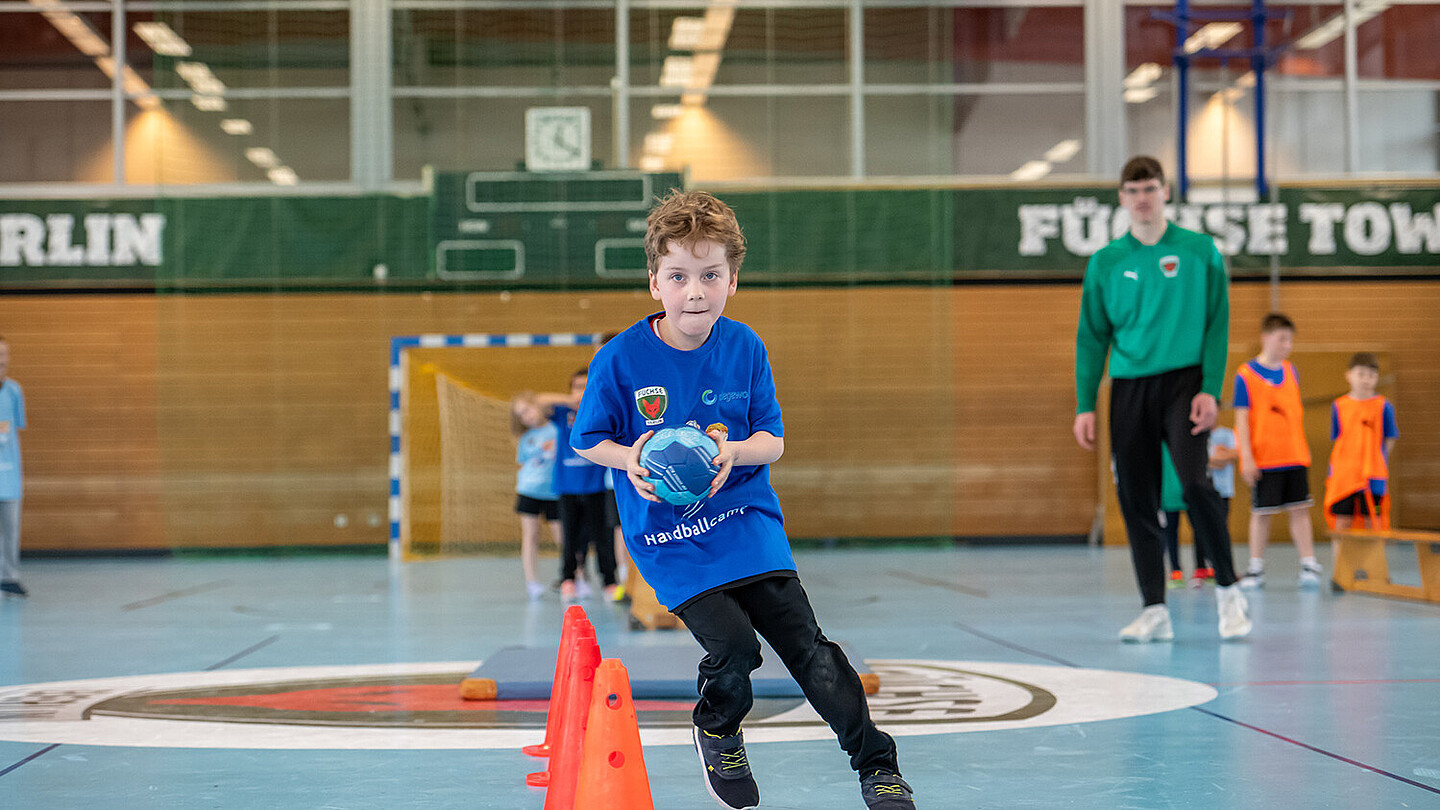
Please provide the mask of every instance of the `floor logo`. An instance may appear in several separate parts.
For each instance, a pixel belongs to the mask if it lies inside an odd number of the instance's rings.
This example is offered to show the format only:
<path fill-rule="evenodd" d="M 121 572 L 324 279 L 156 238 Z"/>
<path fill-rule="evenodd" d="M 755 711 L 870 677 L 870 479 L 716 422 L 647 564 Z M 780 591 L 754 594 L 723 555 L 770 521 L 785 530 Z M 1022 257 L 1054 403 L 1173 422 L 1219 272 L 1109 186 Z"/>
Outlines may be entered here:
<path fill-rule="evenodd" d="M 457 686 L 476 664 L 451 662 L 430 664 L 262 669 L 113 678 L 0 687 L 0 739 L 25 742 L 164 747 L 293 749 L 508 748 L 535 742 L 544 733 L 547 701 L 464 701 Z M 1195 682 L 1133 673 L 1005 663 L 907 660 L 871 660 L 866 662 L 881 678 L 881 690 L 869 699 L 875 723 L 894 735 L 909 736 L 1080 723 L 1163 712 L 1208 702 L 1217 695 L 1212 687 Z M 746 726 L 747 742 L 818 740 L 833 734 L 802 699 L 758 699 Z M 645 745 L 689 744 L 692 699 L 636 700 Z"/>

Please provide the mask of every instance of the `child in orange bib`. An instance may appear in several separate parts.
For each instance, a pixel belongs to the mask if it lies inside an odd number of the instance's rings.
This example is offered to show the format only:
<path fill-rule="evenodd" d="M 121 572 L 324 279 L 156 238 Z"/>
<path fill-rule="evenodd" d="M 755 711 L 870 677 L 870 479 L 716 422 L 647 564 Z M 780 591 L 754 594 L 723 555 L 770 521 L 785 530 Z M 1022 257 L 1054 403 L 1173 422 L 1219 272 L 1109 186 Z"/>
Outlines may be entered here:
<path fill-rule="evenodd" d="M 1368 520 L 1370 528 L 1389 529 L 1388 488 L 1388 458 L 1398 436 L 1393 406 L 1386 398 L 1375 393 L 1379 378 L 1378 360 L 1371 353 L 1361 352 L 1352 356 L 1346 374 L 1350 392 L 1334 401 L 1332 408 L 1332 448 L 1324 495 L 1324 511 L 1327 522 L 1332 528 L 1347 529 L 1358 520 Z"/>
<path fill-rule="evenodd" d="M 1295 330 L 1293 322 L 1283 314 L 1271 313 L 1262 320 L 1260 355 L 1241 366 L 1235 380 L 1236 433 L 1241 475 L 1252 488 L 1252 506 L 1249 530 L 1250 564 L 1240 583 L 1243 588 L 1264 587 L 1264 555 L 1267 547 L 1271 518 L 1276 514 L 1289 513 L 1290 532 L 1301 558 L 1300 586 L 1319 587 L 1322 569 L 1315 557 L 1309 510 L 1313 504 L 1307 479 L 1311 457 L 1303 426 L 1303 405 L 1294 368 L 1287 360 L 1292 350 Z"/>

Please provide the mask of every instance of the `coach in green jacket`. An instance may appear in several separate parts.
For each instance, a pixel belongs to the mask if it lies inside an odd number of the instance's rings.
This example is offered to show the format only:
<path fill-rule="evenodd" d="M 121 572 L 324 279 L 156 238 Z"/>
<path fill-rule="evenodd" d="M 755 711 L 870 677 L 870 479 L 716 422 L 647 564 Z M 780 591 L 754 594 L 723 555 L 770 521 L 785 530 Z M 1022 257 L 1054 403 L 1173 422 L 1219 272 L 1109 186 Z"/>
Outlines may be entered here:
<path fill-rule="evenodd" d="M 1229 309 L 1226 267 L 1211 237 L 1170 224 L 1164 214 L 1170 191 L 1159 163 L 1151 157 L 1135 157 L 1123 167 L 1118 200 L 1130 216 L 1130 231 L 1091 256 L 1084 278 L 1076 346 L 1077 414 L 1072 427 L 1078 443 L 1087 450 L 1094 450 L 1097 389 L 1108 357 L 1111 388 L 1110 427 L 1119 501 L 1145 610 L 1120 632 L 1122 640 L 1133 642 L 1166 641 L 1174 638 L 1165 598 L 1162 530 L 1160 525 L 1162 441 L 1169 449 L 1184 491 L 1196 537 L 1207 559 L 1213 559 L 1216 573 L 1220 636 L 1225 639 L 1244 637 L 1251 629 L 1247 603 L 1237 587 L 1224 504 L 1207 476 L 1208 434 L 1216 421 L 1227 356 Z"/>

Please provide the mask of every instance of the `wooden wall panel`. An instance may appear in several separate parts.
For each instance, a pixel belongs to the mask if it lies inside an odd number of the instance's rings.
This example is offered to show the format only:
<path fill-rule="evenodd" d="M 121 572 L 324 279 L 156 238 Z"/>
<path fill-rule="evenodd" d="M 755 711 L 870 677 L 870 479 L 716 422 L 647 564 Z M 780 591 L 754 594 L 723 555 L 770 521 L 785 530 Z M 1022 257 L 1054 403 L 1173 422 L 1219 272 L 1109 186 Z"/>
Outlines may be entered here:
<path fill-rule="evenodd" d="M 22 385 L 26 398 L 28 428 L 21 433 L 25 490 L 22 514 L 22 546 L 27 549 L 147 548 L 163 544 L 162 485 L 156 424 L 155 299 L 149 296 L 23 296 L 0 298 L 0 331 L 11 345 L 10 375 Z"/>
<path fill-rule="evenodd" d="M 1093 455 L 1078 448 L 1070 434 L 1074 413 L 1074 340 L 1078 318 L 1079 286 L 1038 286 L 1024 287 L 982 287 L 953 289 L 957 312 L 952 352 L 957 385 L 953 406 L 956 413 L 957 535 L 1042 535 L 1087 533 L 1094 518 L 1096 502 Z"/>
<path fill-rule="evenodd" d="M 12 375 L 26 387 L 31 425 L 23 436 L 27 481 L 24 542 L 29 549 L 73 549 L 383 543 L 387 533 L 387 361 L 390 336 L 428 332 L 611 331 L 627 325 L 655 307 L 647 293 L 408 294 L 378 295 L 19 296 L 0 299 L 0 332 L 12 340 Z M 772 472 L 795 537 L 856 536 L 1084 534 L 1099 496 L 1095 456 L 1075 448 L 1069 428 L 1073 413 L 1073 340 L 1079 289 L 1070 285 L 797 289 L 745 288 L 726 311 L 755 327 L 768 343 L 787 423 L 787 454 Z M 1309 282 L 1284 286 L 1284 304 L 1300 325 L 1297 351 L 1373 349 L 1393 358 L 1402 438 L 1396 456 L 1397 510 L 1412 527 L 1440 527 L 1440 356 L 1440 284 Z M 1269 300 L 1264 284 L 1234 287 L 1234 348 L 1245 352 Z"/>

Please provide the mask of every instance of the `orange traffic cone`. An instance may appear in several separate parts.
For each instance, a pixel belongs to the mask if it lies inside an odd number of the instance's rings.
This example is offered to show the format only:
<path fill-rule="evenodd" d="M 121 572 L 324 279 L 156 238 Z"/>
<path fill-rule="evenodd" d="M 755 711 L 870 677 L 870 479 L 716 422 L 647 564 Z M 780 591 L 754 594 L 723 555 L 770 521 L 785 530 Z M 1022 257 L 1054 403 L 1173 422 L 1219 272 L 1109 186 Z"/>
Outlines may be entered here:
<path fill-rule="evenodd" d="M 548 787 L 545 805 L 546 810 L 569 809 L 573 803 L 596 669 L 601 659 L 593 628 L 581 627 L 576 633 L 570 649 L 572 657 L 566 682 L 558 709 L 561 714 L 557 735 L 547 770 L 526 776 L 527 786 Z M 558 710 L 552 705 L 552 713 Z"/>
<path fill-rule="evenodd" d="M 643 757 L 637 717 L 632 698 L 628 672 L 619 659 L 606 659 L 601 662 L 596 675 L 579 775 L 579 785 L 572 810 L 653 810 L 653 802 Z"/>
<path fill-rule="evenodd" d="M 562 625 L 562 634 L 557 652 L 556 667 L 549 704 L 545 736 L 541 744 L 524 746 L 521 751 L 528 755 L 538 757 L 549 757 L 558 738 L 558 730 L 560 713 L 557 709 L 561 705 L 568 667 L 570 662 L 569 650 L 576 631 L 583 625 L 591 626 L 583 608 L 579 605 L 573 605 L 565 610 Z"/>

